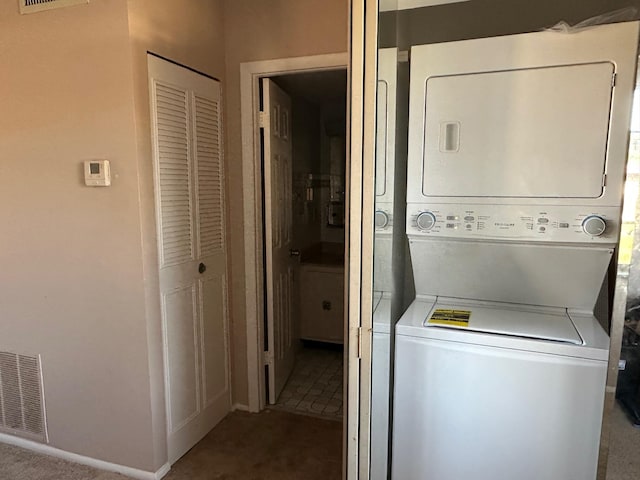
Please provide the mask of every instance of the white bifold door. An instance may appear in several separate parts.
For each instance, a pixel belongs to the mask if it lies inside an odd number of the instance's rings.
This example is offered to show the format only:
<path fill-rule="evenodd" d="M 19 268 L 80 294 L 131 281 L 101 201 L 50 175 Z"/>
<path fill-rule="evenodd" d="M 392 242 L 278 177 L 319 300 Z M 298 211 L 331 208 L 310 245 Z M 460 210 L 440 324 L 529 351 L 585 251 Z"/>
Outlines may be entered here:
<path fill-rule="evenodd" d="M 230 411 L 230 394 L 228 372 L 227 307 L 226 266 L 220 82 L 150 55 L 148 56 L 153 143 L 153 157 L 159 257 L 159 273 L 163 338 L 169 462 L 173 463 L 191 448 Z"/>
<path fill-rule="evenodd" d="M 292 246 L 292 153 L 291 126 L 291 98 L 272 81 L 265 78 L 262 82 L 263 94 L 264 164 L 265 218 L 265 237 L 267 328 L 268 350 L 266 357 L 266 363 L 268 367 L 268 387 L 269 403 L 275 404 L 293 368 L 295 359 L 294 328 L 293 324 L 295 300 L 294 261 Z"/>

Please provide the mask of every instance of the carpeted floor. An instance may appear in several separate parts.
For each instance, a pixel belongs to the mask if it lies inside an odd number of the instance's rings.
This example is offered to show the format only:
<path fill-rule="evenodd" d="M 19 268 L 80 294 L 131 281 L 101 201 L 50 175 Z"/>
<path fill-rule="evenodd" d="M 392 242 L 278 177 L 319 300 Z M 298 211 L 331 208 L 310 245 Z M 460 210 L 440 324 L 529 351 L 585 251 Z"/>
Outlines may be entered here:
<path fill-rule="evenodd" d="M 635 428 L 627 418 L 624 412 L 616 402 L 611 418 L 612 423 L 611 427 L 610 450 L 607 468 L 607 473 L 606 480 L 636 480 L 640 478 L 640 428 Z"/>
<path fill-rule="evenodd" d="M 274 410 L 267 410 L 259 414 L 235 412 L 228 416 L 183 458 L 174 465 L 165 480 L 234 480 L 238 479 L 249 480 L 328 480 L 341 478 L 342 448 L 342 423 Z"/>
<path fill-rule="evenodd" d="M 128 480 L 128 477 L 91 468 L 33 452 L 16 447 L 0 443 L 0 480 Z"/>
<path fill-rule="evenodd" d="M 170 480 L 329 480 L 341 478 L 342 448 L 342 422 L 277 411 L 267 410 L 259 414 L 236 412 L 229 414 L 219 425 L 172 467 L 165 479 Z M 124 476 L 100 471 L 0 443 L 0 480 L 128 480 Z"/>
<path fill-rule="evenodd" d="M 251 414 L 240 412 L 231 413 L 195 447 L 176 463 L 165 479 L 170 480 L 290 480 L 341 479 L 342 423 L 284 412 L 268 410 L 260 414 Z M 93 469 L 0 443 L 0 480 L 129 480 L 123 476 Z M 637 480 L 640 476 L 640 430 L 631 426 L 621 409 L 616 405 L 612 418 L 611 450 L 608 467 L 607 480 Z"/>

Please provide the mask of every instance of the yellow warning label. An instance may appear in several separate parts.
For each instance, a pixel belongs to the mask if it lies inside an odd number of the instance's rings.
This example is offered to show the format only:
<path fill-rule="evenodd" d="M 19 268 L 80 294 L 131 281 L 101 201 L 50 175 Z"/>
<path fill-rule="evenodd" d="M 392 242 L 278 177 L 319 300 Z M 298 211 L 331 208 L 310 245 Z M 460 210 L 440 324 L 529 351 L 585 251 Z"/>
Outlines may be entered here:
<path fill-rule="evenodd" d="M 429 318 L 428 323 L 432 324 L 447 325 L 462 327 L 468 327 L 469 321 L 471 315 L 471 311 L 465 310 L 441 309 L 436 309 Z"/>

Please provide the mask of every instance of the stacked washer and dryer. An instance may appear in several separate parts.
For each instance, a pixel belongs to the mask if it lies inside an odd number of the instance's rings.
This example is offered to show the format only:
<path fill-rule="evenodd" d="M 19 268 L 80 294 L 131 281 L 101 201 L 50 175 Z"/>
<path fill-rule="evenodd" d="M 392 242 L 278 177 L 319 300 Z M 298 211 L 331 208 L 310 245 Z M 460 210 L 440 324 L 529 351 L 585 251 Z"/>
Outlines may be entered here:
<path fill-rule="evenodd" d="M 543 32 L 412 47 L 411 61 L 406 231 L 408 235 L 417 296 L 396 326 L 392 458 L 393 480 L 591 480 L 596 478 L 610 339 L 593 312 L 618 241 L 638 40 L 638 22 L 597 26 L 570 34 Z"/>

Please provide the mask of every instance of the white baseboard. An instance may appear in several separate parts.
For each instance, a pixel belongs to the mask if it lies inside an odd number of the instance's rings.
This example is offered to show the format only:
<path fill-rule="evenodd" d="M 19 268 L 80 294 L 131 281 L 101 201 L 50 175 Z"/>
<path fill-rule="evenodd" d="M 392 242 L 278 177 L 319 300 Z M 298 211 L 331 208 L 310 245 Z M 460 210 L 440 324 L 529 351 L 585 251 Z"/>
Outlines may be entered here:
<path fill-rule="evenodd" d="M 236 403 L 231 406 L 232 411 L 236 411 L 236 410 L 240 411 L 249 412 L 250 411 L 249 406 L 248 406 L 244 404 Z"/>
<path fill-rule="evenodd" d="M 171 467 L 171 465 L 167 462 L 157 471 L 153 474 L 155 480 L 161 480 L 170 471 Z"/>
<path fill-rule="evenodd" d="M 171 467 L 169 463 L 164 464 L 157 472 L 150 472 L 104 461 L 62 450 L 40 443 L 6 434 L 0 433 L 0 442 L 30 450 L 39 453 L 102 470 L 113 472 L 141 480 L 160 480 L 168 473 Z"/>

